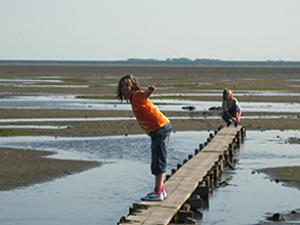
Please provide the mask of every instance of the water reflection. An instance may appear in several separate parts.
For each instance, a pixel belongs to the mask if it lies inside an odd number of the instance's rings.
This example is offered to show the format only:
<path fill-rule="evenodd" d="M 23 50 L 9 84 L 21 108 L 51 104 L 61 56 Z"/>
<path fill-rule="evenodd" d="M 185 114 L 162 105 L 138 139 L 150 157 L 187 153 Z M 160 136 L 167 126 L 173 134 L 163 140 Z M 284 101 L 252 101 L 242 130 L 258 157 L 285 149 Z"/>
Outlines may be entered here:
<path fill-rule="evenodd" d="M 66 129 L 70 127 L 67 126 L 62 126 L 58 125 L 60 126 L 54 125 L 0 125 L 0 128 L 3 129 Z"/>
<path fill-rule="evenodd" d="M 78 98 L 74 95 L 43 95 L 39 96 L 11 96 L 0 99 L 1 108 L 31 108 L 54 109 L 80 109 L 109 110 L 131 110 L 130 104 L 120 103 L 120 101 L 112 99 L 82 99 Z M 182 111 L 182 107 L 191 105 L 195 107 L 197 111 L 202 111 L 209 110 L 209 108 L 214 107 L 221 106 L 221 101 L 202 101 L 190 100 L 168 99 L 154 99 L 152 100 L 161 110 L 170 111 Z M 240 102 L 244 112 L 300 112 L 300 103 L 278 102 Z"/>
<path fill-rule="evenodd" d="M 263 174 L 252 174 L 252 172 L 260 168 L 276 167 L 298 165 L 300 161 L 300 156 L 299 145 L 288 144 L 286 141 L 289 137 L 299 137 L 300 131 L 291 131 L 266 131 L 262 132 L 252 131 L 247 131 L 245 142 L 238 154 L 239 161 L 238 168 L 232 172 L 232 179 L 229 186 L 218 189 L 214 191 L 210 199 L 210 206 L 209 210 L 205 211 L 201 224 L 218 224 L 222 225 L 233 224 L 255 224 L 264 219 L 264 215 L 268 212 L 274 212 L 290 211 L 299 208 L 300 191 L 296 189 L 283 186 L 280 184 L 273 183 Z"/>
<path fill-rule="evenodd" d="M 235 96 L 300 96 L 299 92 L 280 91 L 266 90 L 235 90 L 234 93 Z M 203 89 L 199 90 L 195 90 L 196 93 L 170 93 L 154 94 L 153 96 L 159 97 L 172 96 L 218 96 L 222 97 L 222 90 L 212 89 Z"/>
<path fill-rule="evenodd" d="M 0 86 L 15 87 L 20 87 L 37 88 L 87 88 L 90 86 L 88 85 L 60 85 L 62 84 L 57 85 L 53 84 L 54 85 L 40 84 L 21 84 L 5 83 L 0 83 Z"/>
<path fill-rule="evenodd" d="M 90 117 L 58 118 L 22 118 L 4 119 L 0 119 L 0 123 L 6 123 L 27 122 L 58 122 L 79 121 L 110 121 L 135 120 L 137 119 L 134 116 L 130 117 Z M 260 115 L 258 116 L 243 116 L 242 119 L 296 119 L 300 117 L 297 115 Z M 222 117 L 218 116 L 169 116 L 168 118 L 172 120 L 212 120 L 219 119 Z"/>
<path fill-rule="evenodd" d="M 63 80 L 53 79 L 0 79 L 0 86 L 15 87 L 32 87 L 47 88 L 51 87 L 68 88 L 86 88 L 90 86 L 88 85 L 73 85 L 61 84 L 65 82 Z M 50 83 L 52 84 L 47 84 Z"/>
<path fill-rule="evenodd" d="M 50 83 L 61 83 L 64 81 L 62 80 L 54 79 L 55 78 L 59 78 L 57 77 L 52 77 L 53 79 L 46 79 L 48 78 L 44 79 L 0 79 L 0 85 L 1 85 L 6 82 L 9 82 L 9 84 L 16 83 L 28 84 L 37 83 L 41 83 L 45 82 Z M 44 77 L 39 77 L 42 78 Z"/>
<path fill-rule="evenodd" d="M 94 160 L 105 162 L 103 166 L 82 173 L 69 176 L 49 182 L 11 191 L 0 191 L 1 202 L 0 207 L 0 225 L 16 224 L 49 225 L 69 224 L 78 225 L 98 224 L 103 225 L 115 224 L 121 216 L 127 215 L 129 206 L 138 201 L 144 194 L 152 189 L 153 181 L 149 168 L 150 156 L 149 150 L 150 140 L 144 135 L 128 135 L 130 136 L 96 137 L 75 137 L 71 138 L 63 137 L 0 137 L 0 147 L 32 148 L 42 150 L 57 151 L 55 158 Z M 239 168 L 231 172 L 232 179 L 228 186 L 215 190 L 210 198 L 210 207 L 205 212 L 201 224 L 254 224 L 263 219 L 266 212 L 273 212 L 291 210 L 299 207 L 300 192 L 296 189 L 286 187 L 271 182 L 262 174 L 252 174 L 253 170 L 268 167 L 299 165 L 300 158 L 299 145 L 285 143 L 289 137 L 299 137 L 300 130 L 280 131 L 247 131 L 245 142 L 237 155 L 240 159 Z M 180 132 L 172 133 L 170 141 L 168 173 L 197 148 L 199 144 L 204 142 L 209 134 L 208 130 L 199 132 Z"/>
<path fill-rule="evenodd" d="M 58 151 L 54 158 L 94 160 L 105 162 L 101 167 L 50 182 L 12 191 L 0 191 L 0 225 L 12 224 L 17 225 L 29 224 L 34 225 L 58 225 L 63 224 L 82 225 L 99 224 L 103 225 L 116 224 L 122 215 L 127 215 L 129 206 L 136 202 L 147 192 L 152 191 L 153 178 L 150 172 L 150 139 L 144 135 L 130 135 L 126 137 L 122 136 L 108 137 L 81 138 L 27 137 L 0 137 L 0 147 L 32 148 L 42 150 Z M 195 150 L 194 149 L 208 137 L 208 131 L 199 132 L 182 132 L 172 133 L 170 143 L 168 172 Z"/>

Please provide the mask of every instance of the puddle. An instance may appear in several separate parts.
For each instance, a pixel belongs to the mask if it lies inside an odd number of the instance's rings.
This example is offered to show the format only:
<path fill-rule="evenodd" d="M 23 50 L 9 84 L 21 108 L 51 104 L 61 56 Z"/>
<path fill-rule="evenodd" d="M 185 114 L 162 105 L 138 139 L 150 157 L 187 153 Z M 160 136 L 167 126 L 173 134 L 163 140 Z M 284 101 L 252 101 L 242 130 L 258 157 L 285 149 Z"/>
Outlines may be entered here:
<path fill-rule="evenodd" d="M 295 85 L 287 85 L 290 87 L 295 87 L 293 88 L 298 87 L 296 88 L 300 87 L 300 83 L 299 85 L 293 84 Z"/>
<path fill-rule="evenodd" d="M 0 119 L 0 123 L 5 123 L 24 122 L 58 122 L 77 121 L 111 121 L 130 120 L 135 120 L 135 117 L 93 117 L 87 118 L 83 117 L 81 118 L 23 118 L 5 119 Z"/>
<path fill-rule="evenodd" d="M 38 88 L 36 87 L 41 88 L 89 88 L 89 85 L 54 85 L 56 84 L 51 85 L 31 84 L 21 84 L 5 83 L 0 83 L 0 86 L 15 87 L 29 87 Z"/>
<path fill-rule="evenodd" d="M 0 79 L 0 86 L 17 87 L 32 87 L 47 88 L 51 87 L 70 88 L 87 88 L 90 86 L 88 85 L 63 85 L 64 81 L 63 80 L 51 79 Z M 52 83 L 50 84 L 46 84 L 47 83 Z M 44 83 L 46 83 L 45 84 L 41 84 Z"/>
<path fill-rule="evenodd" d="M 66 129 L 69 127 L 67 126 L 63 126 L 47 125 L 0 125 L 0 128 L 3 129 Z"/>
<path fill-rule="evenodd" d="M 292 84 L 288 84 L 288 87 L 300 87 L 300 82 L 299 84 L 300 80 L 300 79 L 291 79 L 287 81 L 292 82 Z"/>
<path fill-rule="evenodd" d="M 299 92 L 279 91 L 272 91 L 264 90 L 260 91 L 254 90 L 240 90 L 242 91 L 237 90 L 233 92 L 235 96 L 300 96 L 300 94 Z M 169 96 L 220 96 L 221 99 L 222 95 L 222 91 L 218 90 L 209 89 L 207 90 L 197 90 L 197 93 L 166 93 L 158 94 L 154 94 L 152 95 L 158 97 Z"/>
<path fill-rule="evenodd" d="M 1 108 L 31 108 L 54 109 L 76 109 L 113 110 L 131 110 L 130 104 L 125 103 L 121 103 L 117 100 L 101 99 L 82 99 L 78 98 L 74 95 L 44 95 L 42 96 L 11 96 L 0 99 Z M 200 111 L 209 110 L 209 108 L 214 107 L 221 106 L 221 101 L 198 101 L 188 100 L 166 99 L 154 99 L 152 100 L 161 110 L 170 111 L 183 111 L 182 106 L 195 106 L 196 111 Z M 244 112 L 300 112 L 300 103 L 292 103 L 270 102 L 241 102 L 241 106 Z"/>
<path fill-rule="evenodd" d="M 4 82 L 21 83 L 29 84 L 36 83 L 40 83 L 44 82 L 51 83 L 60 83 L 64 82 L 62 80 L 48 79 L 0 79 L 0 85 L 4 84 L 2 83 Z"/>
<path fill-rule="evenodd" d="M 131 116 L 133 117 L 91 117 L 85 118 L 87 117 L 75 118 L 22 118 L 4 119 L 0 119 L 0 123 L 6 123 L 27 122 L 58 122 L 79 121 L 110 121 L 131 120 L 136 120 L 135 117 Z M 259 116 L 242 116 L 242 119 L 296 119 L 300 117 L 296 115 L 261 115 Z M 169 119 L 174 120 L 210 120 L 221 119 L 221 117 L 219 116 L 170 116 Z M 49 128 L 45 128 L 43 129 L 47 129 Z"/>
<path fill-rule="evenodd" d="M 104 162 L 103 166 L 88 171 L 58 179 L 53 181 L 11 191 L 0 191 L 0 225 L 21 225 L 25 224 L 38 225 L 58 225 L 62 224 L 83 225 L 91 225 L 96 224 L 103 225 L 116 224 L 120 217 L 127 215 L 129 206 L 139 201 L 140 197 L 152 190 L 153 178 L 150 172 L 150 139 L 145 135 L 128 135 L 130 136 L 92 137 L 60 137 L 56 138 L 47 136 L 35 137 L 0 137 L 0 147 L 30 148 L 44 150 L 56 151 L 57 154 L 50 157 L 87 160 L 96 160 Z M 202 224 L 254 224 L 264 219 L 265 213 L 290 210 L 299 208 L 300 190 L 283 186 L 272 182 L 263 174 L 252 174 L 253 170 L 268 167 L 299 165 L 300 157 L 299 145 L 286 143 L 289 137 L 299 137 L 300 130 L 282 131 L 273 130 L 271 131 L 247 131 L 245 142 L 237 156 L 240 160 L 237 169 L 231 172 L 232 178 L 230 185 L 215 190 L 210 198 L 209 209 L 204 211 L 203 219 L 198 222 Z M 168 156 L 169 160 L 168 173 L 186 158 L 193 153 L 195 148 L 206 140 L 209 135 L 209 131 L 177 132 L 171 134 Z"/>

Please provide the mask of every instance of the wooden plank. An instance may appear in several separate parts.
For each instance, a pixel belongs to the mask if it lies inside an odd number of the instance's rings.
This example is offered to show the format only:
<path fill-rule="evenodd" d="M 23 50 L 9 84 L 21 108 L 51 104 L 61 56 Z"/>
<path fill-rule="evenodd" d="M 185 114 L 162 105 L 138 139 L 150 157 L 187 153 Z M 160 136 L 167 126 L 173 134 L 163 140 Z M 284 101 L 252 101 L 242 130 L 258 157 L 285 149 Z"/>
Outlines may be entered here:
<path fill-rule="evenodd" d="M 239 124 L 236 128 L 234 125 L 230 125 L 228 128 L 227 126 L 221 129 L 217 134 L 220 135 L 236 135 L 237 132 L 241 130 L 242 126 L 240 125 Z"/>
<path fill-rule="evenodd" d="M 230 136 L 219 136 L 214 138 L 202 149 L 208 148 L 212 149 L 216 148 L 216 150 L 219 149 L 227 150 L 228 147 L 231 142 L 233 141 L 234 137 Z"/>
<path fill-rule="evenodd" d="M 238 131 L 239 132 L 242 128 L 242 126 L 240 125 L 236 127 L 235 128 L 232 124 L 230 127 L 226 127 L 219 131 L 215 137 L 200 151 L 213 151 L 222 152 L 226 150 L 229 146 L 229 145 L 234 139 Z"/>

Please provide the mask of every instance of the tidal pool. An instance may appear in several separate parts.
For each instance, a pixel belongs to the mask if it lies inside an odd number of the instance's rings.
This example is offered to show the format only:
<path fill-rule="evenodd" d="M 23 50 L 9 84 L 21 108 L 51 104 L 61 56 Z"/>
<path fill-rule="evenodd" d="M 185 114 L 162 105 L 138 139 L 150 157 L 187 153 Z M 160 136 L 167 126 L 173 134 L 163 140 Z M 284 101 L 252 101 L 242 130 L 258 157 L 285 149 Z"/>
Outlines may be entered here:
<path fill-rule="evenodd" d="M 56 151 L 58 153 L 51 157 L 67 159 L 95 160 L 104 162 L 103 166 L 80 173 L 53 180 L 49 182 L 21 188 L 10 191 L 0 191 L 0 225 L 19 225 L 23 224 L 40 225 L 61 225 L 65 224 L 80 225 L 91 225 L 96 224 L 103 225 L 116 224 L 121 216 L 126 216 L 131 205 L 152 189 L 154 180 L 150 172 L 150 139 L 145 135 L 130 135 L 128 136 L 93 137 L 51 137 L 47 136 L 35 137 L 0 137 L 0 147 L 11 147 L 18 148 Z M 215 189 L 210 197 L 208 209 L 203 210 L 203 219 L 198 222 L 204 224 L 254 224 L 264 219 L 265 213 L 290 210 L 300 207 L 300 190 L 283 186 L 272 182 L 263 174 L 252 174 L 253 170 L 269 167 L 299 165 L 300 159 L 299 145 L 286 143 L 288 137 L 299 137 L 300 130 L 281 131 L 272 130 L 263 132 L 257 131 L 247 131 L 245 140 L 236 156 L 240 161 L 237 169 L 230 172 L 225 176 L 232 176 L 228 186 L 221 188 Z M 168 173 L 191 154 L 202 143 L 209 137 L 209 131 L 191 131 L 171 133 L 168 155 L 169 164 L 167 169 Z"/>
<path fill-rule="evenodd" d="M 6 123 L 29 122 L 57 122 L 80 121 L 107 121 L 136 120 L 136 118 L 132 116 L 133 117 L 91 117 L 85 118 L 87 117 L 65 118 L 22 118 L 4 119 L 0 119 L 0 123 Z M 57 126 L 31 125 L 0 125 L 0 128 L 6 128 L 10 126 L 12 128 L 26 128 L 47 129 L 57 129 L 62 129 L 69 128 L 66 126 Z M 299 117 L 296 115 L 266 115 L 264 116 L 243 116 L 242 119 L 254 119 L 252 120 L 259 119 L 296 119 Z M 217 119 L 221 119 L 221 117 L 219 116 L 169 116 L 168 118 L 172 120 L 205 120 L 209 119 L 213 120 Z"/>
<path fill-rule="evenodd" d="M 10 96 L 0 99 L 1 108 L 24 108 L 59 109 L 78 109 L 85 110 L 83 109 L 106 110 L 131 110 L 130 104 L 120 103 L 120 101 L 112 99 L 88 99 L 76 98 L 76 95 L 58 95 L 48 94 L 50 95 L 26 96 Z M 209 110 L 210 107 L 217 107 L 222 105 L 221 101 L 205 101 L 189 100 L 167 99 L 154 99 L 152 100 L 162 111 L 182 111 L 184 106 L 194 106 L 196 111 L 200 111 Z M 300 112 L 300 103 L 278 102 L 240 102 L 241 106 L 244 112 Z"/>
<path fill-rule="evenodd" d="M 235 90 L 234 93 L 235 96 L 275 96 L 273 97 L 280 96 L 299 96 L 300 94 L 299 92 L 282 91 L 264 90 Z M 220 96 L 221 99 L 222 95 L 222 90 L 212 89 L 201 89 L 199 90 L 195 90 L 195 93 L 169 93 L 157 94 L 153 94 L 153 96 L 158 96 L 156 97 L 165 96 Z"/>
<path fill-rule="evenodd" d="M 67 126 L 63 126 L 57 125 L 59 126 L 53 125 L 0 125 L 0 128 L 3 129 L 66 129 L 69 127 Z"/>

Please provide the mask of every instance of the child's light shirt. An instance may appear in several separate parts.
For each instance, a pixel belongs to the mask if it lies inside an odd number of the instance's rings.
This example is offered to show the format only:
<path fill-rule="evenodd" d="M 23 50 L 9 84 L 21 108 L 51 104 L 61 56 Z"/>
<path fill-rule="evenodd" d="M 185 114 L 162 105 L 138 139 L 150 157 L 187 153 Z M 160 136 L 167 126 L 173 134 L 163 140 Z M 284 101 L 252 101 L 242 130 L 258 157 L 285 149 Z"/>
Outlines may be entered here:
<path fill-rule="evenodd" d="M 239 104 L 238 100 L 235 98 L 234 97 L 231 101 L 225 100 L 224 99 L 222 105 L 223 111 L 227 108 L 229 110 L 235 107 L 236 106 L 240 105 Z"/>
<path fill-rule="evenodd" d="M 131 100 L 131 103 L 132 109 L 136 117 L 136 118 L 140 125 L 145 131 L 148 135 L 151 131 L 154 131 L 165 125 L 170 122 L 168 118 L 162 113 L 160 111 L 149 99 L 144 97 L 144 91 L 142 90 L 138 90 L 136 91 L 135 91 Z"/>

